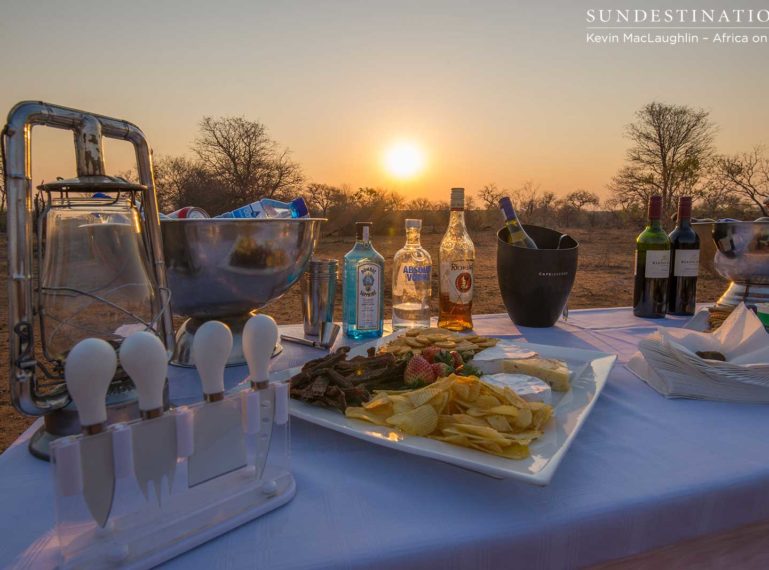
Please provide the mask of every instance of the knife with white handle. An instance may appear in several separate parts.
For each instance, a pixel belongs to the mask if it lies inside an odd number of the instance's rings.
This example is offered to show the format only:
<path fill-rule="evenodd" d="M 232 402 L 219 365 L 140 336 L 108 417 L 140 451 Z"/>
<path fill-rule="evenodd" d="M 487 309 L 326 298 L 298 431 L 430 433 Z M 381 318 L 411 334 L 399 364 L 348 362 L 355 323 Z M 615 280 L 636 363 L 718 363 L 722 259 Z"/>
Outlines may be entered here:
<path fill-rule="evenodd" d="M 269 365 L 274 347 L 278 339 L 278 328 L 276 322 L 268 315 L 259 314 L 250 318 L 244 326 L 242 338 L 243 351 L 249 368 L 249 379 L 259 410 L 248 410 L 257 416 L 259 422 L 252 422 L 255 434 L 255 456 L 254 463 L 257 477 L 261 477 L 266 463 L 269 450 L 275 407 L 275 395 L 269 384 Z"/>
<path fill-rule="evenodd" d="M 101 339 L 89 338 L 80 342 L 69 352 L 65 364 L 65 378 L 68 391 L 77 408 L 83 432 L 80 444 L 84 499 L 91 515 L 100 527 L 104 527 L 111 511 L 115 487 L 115 479 L 112 434 L 106 430 L 107 415 L 106 406 L 106 395 L 117 368 L 117 358 L 114 350 L 110 344 Z"/>
<path fill-rule="evenodd" d="M 162 491 L 161 487 L 162 479 L 166 477 L 169 495 L 172 489 L 176 466 L 177 453 L 176 419 L 171 416 L 164 416 L 163 403 L 163 396 L 168 366 L 168 357 L 165 347 L 160 339 L 150 332 L 138 332 L 131 335 L 123 341 L 119 354 L 121 364 L 136 386 L 142 421 L 132 426 L 132 439 L 134 466 L 134 473 L 145 499 L 149 499 L 149 483 L 152 482 L 156 498 L 160 507 Z"/>
<path fill-rule="evenodd" d="M 208 321 L 198 328 L 194 336 L 192 351 L 192 358 L 201 379 L 205 403 L 197 408 L 193 420 L 193 452 L 188 461 L 188 485 L 191 487 L 242 467 L 246 465 L 246 454 L 244 437 L 241 425 L 241 414 L 236 400 L 224 400 L 224 370 L 233 345 L 232 333 L 226 325 L 217 321 Z"/>

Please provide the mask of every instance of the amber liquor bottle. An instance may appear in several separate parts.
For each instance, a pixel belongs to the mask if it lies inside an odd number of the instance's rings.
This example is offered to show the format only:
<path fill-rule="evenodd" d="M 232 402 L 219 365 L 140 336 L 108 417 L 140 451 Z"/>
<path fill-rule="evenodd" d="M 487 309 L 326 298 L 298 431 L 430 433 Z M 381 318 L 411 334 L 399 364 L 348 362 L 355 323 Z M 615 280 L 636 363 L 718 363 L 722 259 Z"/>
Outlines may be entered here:
<path fill-rule="evenodd" d="M 439 247 L 439 315 L 438 326 L 449 330 L 460 331 L 473 328 L 472 317 L 472 306 L 474 279 L 473 270 L 475 255 L 474 245 L 466 229 L 464 211 L 464 188 L 451 188 L 451 209 L 448 227 Z"/>

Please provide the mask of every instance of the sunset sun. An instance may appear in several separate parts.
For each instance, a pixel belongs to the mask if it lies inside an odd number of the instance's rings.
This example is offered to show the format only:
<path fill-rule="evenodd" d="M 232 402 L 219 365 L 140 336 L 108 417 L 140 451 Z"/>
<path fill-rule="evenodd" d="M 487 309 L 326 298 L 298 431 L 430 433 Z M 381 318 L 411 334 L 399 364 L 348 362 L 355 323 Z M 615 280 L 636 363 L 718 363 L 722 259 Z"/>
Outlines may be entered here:
<path fill-rule="evenodd" d="M 425 162 L 423 150 L 420 147 L 412 143 L 397 143 L 388 148 L 385 154 L 384 162 L 386 170 L 393 176 L 400 179 L 406 179 L 411 178 L 417 175 L 423 170 Z"/>

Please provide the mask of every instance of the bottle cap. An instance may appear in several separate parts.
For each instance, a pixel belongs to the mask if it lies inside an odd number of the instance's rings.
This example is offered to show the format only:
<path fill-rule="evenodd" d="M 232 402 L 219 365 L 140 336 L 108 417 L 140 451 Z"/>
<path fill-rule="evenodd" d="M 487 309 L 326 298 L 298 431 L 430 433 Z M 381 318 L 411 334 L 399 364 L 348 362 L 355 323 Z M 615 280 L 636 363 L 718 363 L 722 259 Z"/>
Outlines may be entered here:
<path fill-rule="evenodd" d="M 677 219 L 679 220 L 691 218 L 692 204 L 692 198 L 688 196 L 684 196 L 679 198 L 678 213 Z"/>
<path fill-rule="evenodd" d="M 650 220 L 660 220 L 662 213 L 662 197 L 658 195 L 654 195 L 649 198 L 648 212 L 648 216 Z"/>
<path fill-rule="evenodd" d="M 451 188 L 451 209 L 455 209 L 464 210 L 464 188 Z"/>
<path fill-rule="evenodd" d="M 421 230 L 422 226 L 422 220 L 420 219 L 406 219 L 405 221 L 405 225 L 406 229 L 414 228 L 417 229 Z"/>
<path fill-rule="evenodd" d="M 290 202 L 291 209 L 294 211 L 295 215 L 294 217 L 299 218 L 307 217 L 309 215 L 309 211 L 305 201 L 302 197 L 300 197 L 295 199 Z"/>
<path fill-rule="evenodd" d="M 356 239 L 359 241 L 369 241 L 370 230 L 372 226 L 372 222 L 356 222 Z"/>
<path fill-rule="evenodd" d="M 501 210 L 506 221 L 509 220 L 514 219 L 516 216 L 512 203 L 509 197 L 502 197 L 499 201 L 499 206 Z"/>

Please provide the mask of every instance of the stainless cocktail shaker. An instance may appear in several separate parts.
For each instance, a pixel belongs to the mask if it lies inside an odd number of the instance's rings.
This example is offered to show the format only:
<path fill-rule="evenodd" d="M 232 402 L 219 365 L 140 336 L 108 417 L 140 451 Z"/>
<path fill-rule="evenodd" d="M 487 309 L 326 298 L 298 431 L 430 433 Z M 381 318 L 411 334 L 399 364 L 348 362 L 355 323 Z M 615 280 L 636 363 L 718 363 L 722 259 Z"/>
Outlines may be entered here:
<path fill-rule="evenodd" d="M 312 258 L 307 269 L 301 280 L 304 333 L 309 336 L 319 336 L 322 322 L 333 322 L 338 262 L 334 259 Z"/>

